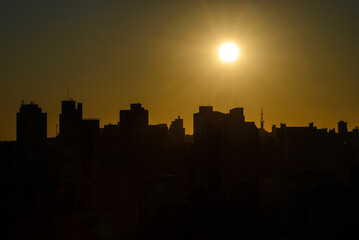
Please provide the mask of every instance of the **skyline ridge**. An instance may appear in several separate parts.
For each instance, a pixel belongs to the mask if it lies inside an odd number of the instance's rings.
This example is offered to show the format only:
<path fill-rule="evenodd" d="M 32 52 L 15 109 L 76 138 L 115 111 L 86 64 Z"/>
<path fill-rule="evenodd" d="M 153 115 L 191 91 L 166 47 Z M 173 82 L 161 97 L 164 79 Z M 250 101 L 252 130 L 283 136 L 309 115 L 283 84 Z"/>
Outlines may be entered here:
<path fill-rule="evenodd" d="M 302 125 L 296 125 L 288 124 L 284 122 L 280 122 L 269 127 L 269 126 L 264 127 L 264 130 L 270 132 L 272 128 L 279 125 L 284 124 L 291 127 L 303 127 L 315 123 L 314 121 L 309 121 L 311 122 L 300 124 Z M 83 119 L 95 120 L 99 120 L 100 124 L 101 129 L 102 128 L 106 125 L 114 125 L 119 124 L 120 120 L 119 118 L 119 121 L 112 123 L 114 122 L 101 123 L 101 117 L 96 117 L 90 116 L 92 117 L 87 117 Z M 260 116 L 257 124 L 257 120 L 253 121 L 256 125 L 256 126 L 259 130 L 261 128 L 263 113 L 263 107 L 261 107 L 260 110 Z M 324 127 L 319 126 L 321 125 L 315 125 L 316 128 L 321 129 L 327 129 L 327 131 L 333 131 L 333 129 L 336 133 L 338 131 L 338 127 L 337 126 L 332 128 Z M 21 106 L 24 105 L 28 105 L 32 104 L 37 105 L 42 109 L 44 109 L 39 105 L 41 104 L 36 103 L 33 101 L 26 102 L 25 100 L 21 100 Z M 149 122 L 154 125 L 160 124 L 164 124 L 169 125 L 172 120 L 168 122 L 162 122 L 160 121 L 155 123 L 153 122 Z M 228 113 L 230 109 L 240 108 L 244 109 L 244 107 L 241 107 L 236 104 L 237 106 L 233 108 L 229 109 L 230 108 L 226 108 L 226 111 L 223 111 L 224 113 Z M 66 98 L 61 101 L 61 102 L 66 101 L 72 101 L 76 102 L 77 101 L 72 98 Z M 355 126 L 347 129 L 351 129 L 354 130 L 358 128 L 358 125 L 354 125 L 356 124 L 354 123 L 351 124 Z M 0 141 L 15 141 L 10 139 L 2 139 L 0 135 Z M 208 104 L 204 105 L 203 104 L 198 106 L 199 108 L 202 106 L 208 106 L 215 107 L 211 104 Z M 192 132 L 188 132 L 188 129 L 184 128 L 186 129 L 186 134 L 191 135 L 194 133 Z M 56 137 L 56 134 L 54 135 L 49 135 L 48 133 L 48 138 Z M 337 123 L 342 122 L 340 121 L 345 121 L 345 119 L 338 119 Z M 56 132 L 57 132 L 57 128 L 58 124 L 57 122 L 54 127 L 56 128 Z M 137 103 L 130 103 L 133 104 L 143 104 L 139 102 L 135 102 Z M 218 110 L 213 110 L 217 112 L 222 112 L 222 111 Z M 52 128 L 52 126 L 48 126 L 48 129 Z M 179 116 L 183 116 L 181 115 L 176 115 Z M 263 121 L 263 123 L 265 122 L 267 121 Z M 195 114 L 195 111 L 194 113 L 191 114 Z"/>

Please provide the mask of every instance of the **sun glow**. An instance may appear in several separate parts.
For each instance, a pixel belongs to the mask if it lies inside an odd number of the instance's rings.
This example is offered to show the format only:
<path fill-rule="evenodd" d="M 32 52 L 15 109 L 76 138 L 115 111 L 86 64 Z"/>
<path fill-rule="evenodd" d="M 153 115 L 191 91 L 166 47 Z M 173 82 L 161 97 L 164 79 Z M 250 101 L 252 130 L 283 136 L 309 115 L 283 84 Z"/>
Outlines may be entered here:
<path fill-rule="evenodd" d="M 231 62 L 235 61 L 238 57 L 239 55 L 239 51 L 237 45 L 233 43 L 229 42 L 222 44 L 219 49 L 218 52 L 220 59 L 225 62 Z"/>

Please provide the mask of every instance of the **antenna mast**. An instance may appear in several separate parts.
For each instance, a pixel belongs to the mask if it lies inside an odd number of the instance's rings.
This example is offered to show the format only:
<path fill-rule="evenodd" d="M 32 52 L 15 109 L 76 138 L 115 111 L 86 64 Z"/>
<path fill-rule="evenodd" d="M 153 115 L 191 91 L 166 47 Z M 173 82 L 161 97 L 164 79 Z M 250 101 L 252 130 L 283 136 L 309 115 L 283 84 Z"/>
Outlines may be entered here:
<path fill-rule="evenodd" d="M 70 99 L 69 86 L 67 86 L 67 97 L 69 101 Z"/>
<path fill-rule="evenodd" d="M 264 121 L 263 114 L 264 116 L 263 111 L 263 107 L 261 107 L 261 117 L 260 122 L 262 131 L 264 128 Z"/>

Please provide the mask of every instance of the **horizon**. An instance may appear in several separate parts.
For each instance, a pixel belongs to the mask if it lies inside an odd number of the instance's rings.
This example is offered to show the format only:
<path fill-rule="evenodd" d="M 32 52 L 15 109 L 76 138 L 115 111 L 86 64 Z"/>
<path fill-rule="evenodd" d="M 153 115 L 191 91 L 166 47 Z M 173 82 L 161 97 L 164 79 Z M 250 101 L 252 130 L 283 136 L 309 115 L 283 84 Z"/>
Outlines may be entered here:
<path fill-rule="evenodd" d="M 151 110 L 150 123 L 167 122 L 179 114 L 184 117 L 186 130 L 192 133 L 192 114 L 198 105 L 210 103 L 220 111 L 239 105 L 245 107 L 247 118 L 258 123 L 260 116 L 260 106 L 265 110 L 266 127 L 283 121 L 291 125 L 302 125 L 313 121 L 322 127 L 333 128 L 340 119 L 348 121 L 350 128 L 356 127 L 359 117 L 356 104 L 359 100 L 357 93 L 359 70 L 356 66 L 359 56 L 358 2 L 339 2 L 334 0 L 292 1 L 277 0 L 273 1 L 185 1 L 124 1 L 116 2 L 76 1 L 48 2 L 40 0 L 30 1 L 15 0 L 3 3 L 0 9 L 0 15 L 4 21 L 0 21 L 3 36 L 0 40 L 0 139 L 15 139 L 15 115 L 22 99 L 36 101 L 48 114 L 48 136 L 54 136 L 60 107 L 59 101 L 67 95 L 66 86 L 70 86 L 71 96 L 85 104 L 85 117 L 99 117 L 102 123 L 118 122 L 118 109 L 123 109 L 131 102 L 142 102 Z M 220 61 L 217 52 L 223 42 L 235 42 L 240 50 L 240 58 L 229 64 Z"/>
<path fill-rule="evenodd" d="M 359 110 L 359 1 L 317 0 L 129 0 L 109 1 L 87 0 L 12 0 L 0 2 L 0 192 L 0 239 L 126 239 L 130 240 L 189 239 L 203 240 L 304 239 L 359 239 Z"/>
<path fill-rule="evenodd" d="M 202 104 L 197 106 L 197 110 L 192 113 L 191 123 L 189 123 L 190 127 L 190 131 L 186 127 L 186 123 L 188 124 L 189 120 L 184 118 L 180 113 L 167 122 L 161 121 L 155 122 L 151 121 L 151 110 L 145 105 L 141 102 L 130 102 L 127 108 L 119 109 L 117 113 L 118 117 L 118 121 L 108 122 L 101 121 L 101 117 L 92 116 L 87 118 L 85 110 L 83 119 L 94 119 L 99 120 L 100 124 L 100 128 L 104 128 L 105 125 L 111 124 L 116 125 L 120 122 L 119 115 L 119 111 L 129 109 L 130 104 L 137 103 L 142 104 L 143 107 L 149 111 L 149 125 L 166 124 L 167 126 L 175 119 L 179 116 L 183 119 L 186 135 L 193 135 L 193 114 L 198 112 L 199 107 L 204 106 L 212 106 L 214 111 L 224 113 L 229 113 L 229 110 L 236 108 L 243 108 L 244 112 L 244 116 L 246 117 L 246 121 L 250 122 L 254 122 L 258 129 L 260 126 L 260 119 L 255 120 L 247 118 L 246 112 L 246 108 L 241 106 L 237 106 L 228 108 L 224 111 L 217 109 L 214 105 L 210 104 Z M 348 123 L 348 131 L 355 129 L 358 125 L 348 122 L 344 119 L 339 119 L 333 127 L 324 127 L 314 121 L 310 121 L 306 123 L 298 124 L 293 124 L 283 121 L 269 125 L 264 117 L 264 128 L 266 131 L 271 132 L 273 126 L 279 126 L 284 123 L 288 127 L 307 127 L 312 122 L 317 129 L 322 129 L 333 130 L 338 131 L 338 125 L 337 125 L 340 121 L 344 121 Z M 52 138 L 56 137 L 56 128 L 58 127 L 58 122 L 54 126 L 50 126 L 47 123 L 47 137 Z M 47 117 L 49 117 L 48 112 L 44 110 L 40 103 L 32 101 L 27 102 L 23 100 L 20 106 L 22 105 L 34 104 L 39 106 L 43 113 L 47 113 Z M 60 101 L 60 103 L 63 101 L 74 101 L 77 103 L 83 103 L 84 105 L 84 109 L 86 109 L 86 104 L 73 98 L 68 98 Z M 4 139 L 0 138 L 0 141 L 16 141 L 16 128 L 14 134 L 14 139 Z M 50 135 L 49 133 L 49 129 L 53 130 L 55 127 L 55 133 Z M 58 117 L 61 111 L 60 110 L 57 115 Z M 264 110 L 264 116 L 266 116 L 266 112 Z M 19 112 L 20 107 L 17 112 Z"/>

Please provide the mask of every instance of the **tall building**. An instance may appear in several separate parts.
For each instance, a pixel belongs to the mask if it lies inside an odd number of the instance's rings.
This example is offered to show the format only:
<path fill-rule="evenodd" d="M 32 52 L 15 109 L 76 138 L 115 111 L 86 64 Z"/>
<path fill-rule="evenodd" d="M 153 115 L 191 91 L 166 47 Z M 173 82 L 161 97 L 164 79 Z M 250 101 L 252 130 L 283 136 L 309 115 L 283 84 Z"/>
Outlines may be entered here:
<path fill-rule="evenodd" d="M 222 128 L 224 127 L 226 118 L 226 114 L 214 111 L 212 106 L 199 106 L 199 112 L 194 114 L 194 143 L 202 143 L 208 145 L 210 140 L 216 140 L 219 136 Z"/>
<path fill-rule="evenodd" d="M 97 155 L 97 147 L 99 139 L 99 119 L 83 119 L 82 108 L 82 103 L 77 103 L 73 100 L 64 100 L 61 104 L 61 112 L 59 116 L 60 120 L 60 132 L 58 138 L 61 153 L 60 166 L 60 192 L 76 197 L 79 200 L 89 202 L 89 198 L 91 195 L 91 186 L 93 170 L 93 166 Z"/>
<path fill-rule="evenodd" d="M 130 109 L 128 110 L 120 110 L 120 119 L 119 126 L 120 124 L 121 137 L 122 137 L 130 142 L 138 142 L 145 134 L 148 128 L 148 110 L 144 109 L 140 103 L 135 103 L 130 105 Z"/>
<path fill-rule="evenodd" d="M 128 110 L 120 110 L 120 125 L 122 129 L 127 129 L 131 131 L 134 131 L 146 128 L 148 125 L 148 110 L 144 109 L 140 103 L 133 103 L 135 104 L 130 104 L 130 109 Z"/>
<path fill-rule="evenodd" d="M 47 114 L 42 112 L 42 110 L 37 104 L 32 103 L 28 104 L 21 104 L 20 111 L 17 115 L 17 135 L 16 141 L 17 139 L 18 144 L 28 144 L 33 146 L 37 145 L 41 145 L 45 143 L 47 136 Z"/>
<path fill-rule="evenodd" d="M 259 143 L 258 129 L 253 122 L 245 122 L 245 118 L 243 112 L 243 108 L 237 108 L 231 109 L 229 113 L 223 113 L 213 110 L 213 106 L 199 106 L 199 112 L 194 114 L 194 147 L 196 155 L 194 166 L 194 179 L 195 185 L 211 196 L 215 201 L 235 183 L 239 182 L 241 177 L 244 178 L 252 173 L 253 166 L 256 162 Z"/>
<path fill-rule="evenodd" d="M 22 173 L 25 179 L 31 178 L 36 178 L 40 174 L 45 153 L 46 142 L 47 136 L 47 114 L 42 112 L 42 109 L 38 105 L 31 102 L 30 104 L 21 104 L 20 110 L 17 114 L 17 130 L 16 135 L 17 147 L 19 155 L 16 165 L 17 170 Z"/>
<path fill-rule="evenodd" d="M 172 145 L 176 145 L 180 144 L 184 142 L 185 134 L 185 129 L 183 126 L 183 119 L 179 118 L 181 117 L 179 115 L 178 118 L 171 122 L 171 124 L 169 130 L 169 138 L 170 142 Z"/>
<path fill-rule="evenodd" d="M 71 99 L 72 100 L 65 100 L 61 102 L 61 112 L 59 117 L 60 119 L 60 134 L 64 132 L 70 132 L 76 130 L 73 128 L 77 128 L 79 123 L 82 119 L 82 103 L 77 103 L 77 106 L 75 101 Z"/>
<path fill-rule="evenodd" d="M 343 121 L 339 121 L 338 124 L 338 132 L 340 135 L 344 135 L 348 133 L 347 124 L 347 122 Z"/>
<path fill-rule="evenodd" d="M 334 170 L 338 161 L 338 156 L 342 156 L 339 152 L 339 148 L 336 147 L 338 140 L 332 133 L 328 133 L 327 129 L 317 129 L 312 122 L 307 126 L 297 127 L 292 127 L 282 123 L 281 122 L 280 127 L 273 126 L 271 134 L 274 138 L 279 151 L 281 161 L 291 167 L 285 172 L 289 173 L 291 171 L 295 172 L 308 171 L 329 171 Z"/>
<path fill-rule="evenodd" d="M 206 192 L 213 196 L 220 194 L 223 188 L 223 168 L 222 156 L 224 144 L 222 137 L 224 133 L 227 118 L 226 114 L 214 111 L 212 106 L 199 106 L 199 112 L 194 114 L 194 145 L 197 155 L 195 163 L 194 179 L 196 187 L 200 188 L 202 192 Z"/>

